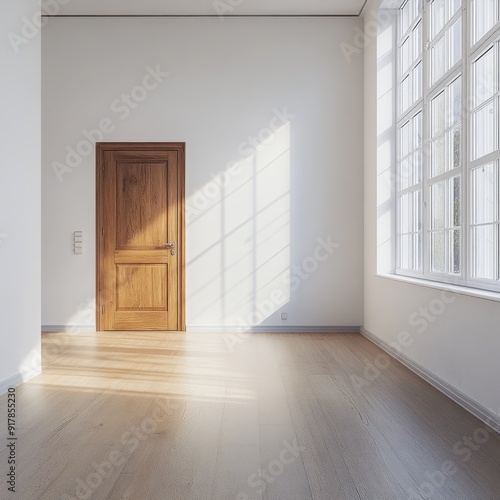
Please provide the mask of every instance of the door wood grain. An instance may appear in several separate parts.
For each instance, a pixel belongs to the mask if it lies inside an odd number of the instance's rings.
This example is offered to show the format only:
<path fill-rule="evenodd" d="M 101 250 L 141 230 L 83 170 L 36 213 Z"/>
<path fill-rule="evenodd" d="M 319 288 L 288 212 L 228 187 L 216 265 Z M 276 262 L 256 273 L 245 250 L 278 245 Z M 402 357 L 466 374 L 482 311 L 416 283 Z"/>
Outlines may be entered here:
<path fill-rule="evenodd" d="M 97 203 L 97 330 L 158 330 L 185 331 L 184 224 L 184 182 L 185 176 L 184 155 L 185 145 L 181 143 L 97 143 L 96 199 Z"/>

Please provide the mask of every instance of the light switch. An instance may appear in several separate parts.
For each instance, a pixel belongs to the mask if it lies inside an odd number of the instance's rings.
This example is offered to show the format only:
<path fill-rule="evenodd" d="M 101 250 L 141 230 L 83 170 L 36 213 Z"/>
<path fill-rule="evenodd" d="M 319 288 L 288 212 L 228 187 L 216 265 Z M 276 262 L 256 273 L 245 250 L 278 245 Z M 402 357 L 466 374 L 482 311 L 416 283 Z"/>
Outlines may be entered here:
<path fill-rule="evenodd" d="M 75 231 L 74 234 L 74 254 L 77 255 L 82 255 L 83 253 L 83 231 Z"/>

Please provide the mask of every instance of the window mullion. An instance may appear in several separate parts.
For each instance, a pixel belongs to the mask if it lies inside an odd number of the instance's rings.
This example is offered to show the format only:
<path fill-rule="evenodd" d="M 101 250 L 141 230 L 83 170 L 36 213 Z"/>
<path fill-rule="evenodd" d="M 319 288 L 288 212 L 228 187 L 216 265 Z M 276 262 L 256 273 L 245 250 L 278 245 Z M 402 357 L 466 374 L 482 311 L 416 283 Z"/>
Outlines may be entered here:
<path fill-rule="evenodd" d="M 467 283 L 471 263 L 469 259 L 470 251 L 470 220 L 469 207 L 470 203 L 469 184 L 469 170 L 468 166 L 470 158 L 470 152 L 469 142 L 470 132 L 469 128 L 471 112 L 467 107 L 470 101 L 467 96 L 471 96 L 472 83 L 469 68 L 469 43 L 471 35 L 470 26 L 470 16 L 469 1 L 465 1 L 462 7 L 462 142 L 461 146 L 462 162 L 461 169 L 462 173 L 461 178 L 461 213 L 460 217 L 461 225 L 461 281 Z"/>
<path fill-rule="evenodd" d="M 430 30 L 429 15 L 430 4 L 424 1 L 422 18 L 424 39 L 424 47 L 422 56 L 423 64 L 422 76 L 423 80 L 423 106 L 422 117 L 423 137 L 422 160 L 422 191 L 421 195 L 422 199 L 421 208 L 422 234 L 421 239 L 422 271 L 424 276 L 427 276 L 430 266 L 430 250 L 431 246 L 429 229 L 430 217 L 428 174 L 430 170 L 430 161 L 432 148 L 431 145 L 429 101 L 430 63 L 430 40 L 431 34 Z"/>

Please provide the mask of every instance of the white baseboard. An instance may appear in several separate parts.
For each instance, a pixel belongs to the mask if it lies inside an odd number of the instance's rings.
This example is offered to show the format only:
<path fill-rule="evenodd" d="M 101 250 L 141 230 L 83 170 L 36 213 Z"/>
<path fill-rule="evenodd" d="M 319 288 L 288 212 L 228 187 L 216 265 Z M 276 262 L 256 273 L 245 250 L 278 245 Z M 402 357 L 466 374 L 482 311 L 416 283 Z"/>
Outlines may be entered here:
<path fill-rule="evenodd" d="M 240 325 L 236 326 L 191 326 L 187 325 L 186 331 L 193 333 L 215 333 L 219 332 L 224 333 L 283 333 L 313 333 L 317 332 L 322 333 L 360 333 L 360 326 L 267 326 L 262 326 L 244 327 Z M 42 325 L 41 329 L 42 333 L 89 332 L 96 332 L 96 325 Z"/>
<path fill-rule="evenodd" d="M 379 338 L 371 332 L 361 327 L 360 331 L 362 335 L 382 349 L 391 356 L 396 359 L 412 371 L 466 410 L 500 434 L 500 417 L 485 407 L 440 378 L 424 367 Z"/>
<path fill-rule="evenodd" d="M 42 370 L 41 365 L 27 370 L 19 372 L 15 375 L 7 379 L 0 382 L 0 395 L 1 395 L 7 392 L 9 388 L 13 388 L 18 386 L 24 383 L 41 374 Z"/>
<path fill-rule="evenodd" d="M 191 333 L 219 333 L 217 332 L 226 333 L 317 333 L 360 333 L 360 326 L 294 326 L 254 326 L 250 327 L 238 325 L 239 326 L 191 326 L 187 325 L 187 331 Z"/>
<path fill-rule="evenodd" d="M 96 325 L 42 325 L 41 329 L 42 333 L 55 333 L 76 332 L 74 333 L 81 332 L 96 332 Z"/>

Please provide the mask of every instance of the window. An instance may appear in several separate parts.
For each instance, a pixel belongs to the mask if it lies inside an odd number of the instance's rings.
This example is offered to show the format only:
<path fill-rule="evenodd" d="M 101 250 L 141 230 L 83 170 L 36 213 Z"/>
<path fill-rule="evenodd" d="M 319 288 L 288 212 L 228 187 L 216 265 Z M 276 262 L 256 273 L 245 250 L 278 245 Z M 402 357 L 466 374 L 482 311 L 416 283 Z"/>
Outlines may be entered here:
<path fill-rule="evenodd" d="M 410 272 L 421 272 L 422 268 L 422 169 L 423 121 L 421 108 L 423 93 L 423 36 L 422 1 L 416 0 L 408 0 L 403 5 L 400 12 L 399 42 L 398 46 L 399 58 L 399 114 L 402 118 L 399 124 L 397 188 L 398 206 L 398 226 L 397 231 L 398 245 L 401 250 L 399 254 L 399 266 Z"/>
<path fill-rule="evenodd" d="M 439 281 L 500 291 L 500 0 L 431 0 L 425 3 L 418 0 L 405 0 L 399 9 L 398 26 L 398 116 L 396 209 L 397 213 L 397 273 Z"/>

